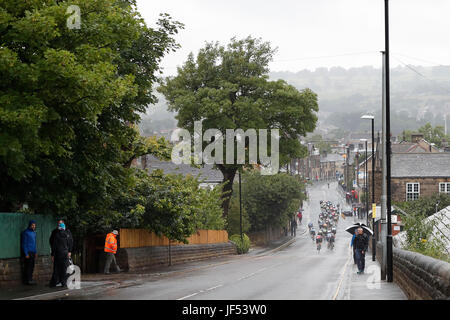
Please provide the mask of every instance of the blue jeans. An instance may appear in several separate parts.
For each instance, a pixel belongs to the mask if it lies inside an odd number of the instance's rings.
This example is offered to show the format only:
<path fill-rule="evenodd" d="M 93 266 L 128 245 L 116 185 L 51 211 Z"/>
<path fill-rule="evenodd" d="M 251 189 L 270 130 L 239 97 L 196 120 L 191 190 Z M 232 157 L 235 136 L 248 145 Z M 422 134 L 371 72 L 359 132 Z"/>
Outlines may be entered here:
<path fill-rule="evenodd" d="M 355 256 L 358 269 L 360 272 L 363 271 L 364 271 L 365 265 L 365 251 L 363 255 L 362 251 L 364 251 L 360 249 L 356 249 L 355 252 Z"/>

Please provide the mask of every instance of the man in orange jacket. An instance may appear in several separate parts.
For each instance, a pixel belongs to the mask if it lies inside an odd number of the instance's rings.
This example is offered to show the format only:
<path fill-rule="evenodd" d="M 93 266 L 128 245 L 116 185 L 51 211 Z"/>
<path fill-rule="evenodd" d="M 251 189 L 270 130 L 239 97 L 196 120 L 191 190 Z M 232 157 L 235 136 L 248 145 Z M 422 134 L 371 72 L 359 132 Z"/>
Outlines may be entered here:
<path fill-rule="evenodd" d="M 118 272 L 122 272 L 121 271 L 116 261 L 115 256 L 115 255 L 117 251 L 117 240 L 116 238 L 118 234 L 119 234 L 117 230 L 114 230 L 106 236 L 105 245 L 105 246 L 104 250 L 106 254 L 106 258 L 104 272 L 106 274 L 110 274 L 110 266 L 113 261 L 114 265 L 117 271 Z"/>

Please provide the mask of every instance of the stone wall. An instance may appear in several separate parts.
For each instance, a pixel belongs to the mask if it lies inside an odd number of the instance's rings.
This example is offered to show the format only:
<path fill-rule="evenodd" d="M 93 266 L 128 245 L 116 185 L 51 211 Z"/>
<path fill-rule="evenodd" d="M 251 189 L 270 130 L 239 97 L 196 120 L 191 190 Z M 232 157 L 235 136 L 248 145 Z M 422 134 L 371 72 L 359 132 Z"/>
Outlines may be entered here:
<path fill-rule="evenodd" d="M 446 262 L 439 260 L 417 253 L 394 248 L 393 251 L 393 261 L 394 281 L 398 283 L 409 299 L 416 300 L 437 300 L 450 299 L 450 264 Z"/>
<path fill-rule="evenodd" d="M 450 263 L 432 258 L 415 252 L 400 249 L 393 247 L 393 278 L 410 300 L 446 300 L 450 299 Z M 377 242 L 376 260 L 382 265 L 383 253 L 383 247 L 381 242 Z M 382 266 L 382 279 L 384 279 L 385 271 Z"/>
<path fill-rule="evenodd" d="M 169 263 L 169 246 L 153 246 L 151 247 L 129 248 L 119 248 L 116 257 L 117 262 L 120 268 L 127 271 L 138 272 L 160 266 L 167 266 Z M 226 255 L 237 254 L 236 247 L 231 241 L 227 243 L 192 245 L 176 245 L 170 247 L 171 253 L 171 261 L 172 265 L 218 257 Z M 104 263 L 105 263 L 104 255 L 102 255 L 98 267 L 98 272 L 103 272 Z"/>
<path fill-rule="evenodd" d="M 0 287 L 8 287 L 20 285 L 23 283 L 21 260 L 20 258 L 13 258 L 9 259 L 0 259 Z M 33 275 L 33 279 L 39 284 L 45 284 L 49 282 L 51 278 L 52 272 L 52 264 L 50 256 L 39 256 L 35 263 L 35 267 Z"/>
<path fill-rule="evenodd" d="M 285 236 L 285 231 L 282 227 L 274 228 L 269 227 L 266 230 L 257 232 L 249 233 L 248 236 L 250 239 L 251 245 L 258 246 L 265 246 Z M 290 235 L 290 230 L 288 226 L 289 225 L 286 226 L 287 230 L 287 234 Z"/>
<path fill-rule="evenodd" d="M 428 197 L 435 195 L 439 193 L 439 183 L 444 182 L 450 182 L 450 178 L 397 178 L 393 177 L 391 182 L 392 200 L 394 202 L 402 202 L 406 201 L 406 183 L 420 183 L 420 191 L 419 198 Z M 375 200 L 378 205 L 381 203 L 381 198 L 382 176 L 380 171 L 375 171 Z M 371 181 L 372 177 L 370 173 L 369 178 L 369 185 L 370 189 L 371 189 Z M 369 189 L 370 195 L 371 200 L 371 190 Z"/>
<path fill-rule="evenodd" d="M 435 195 L 439 193 L 439 183 L 444 182 L 450 182 L 450 178 L 392 178 L 392 201 L 398 201 L 396 202 L 406 201 L 406 183 L 420 183 L 420 191 L 419 198 L 428 197 Z"/>

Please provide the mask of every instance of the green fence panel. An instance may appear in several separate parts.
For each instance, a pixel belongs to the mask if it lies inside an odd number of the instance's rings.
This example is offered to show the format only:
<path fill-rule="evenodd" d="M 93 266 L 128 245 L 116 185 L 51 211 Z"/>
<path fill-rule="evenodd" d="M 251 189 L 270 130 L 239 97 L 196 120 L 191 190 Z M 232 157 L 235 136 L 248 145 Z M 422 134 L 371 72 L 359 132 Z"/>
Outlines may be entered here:
<path fill-rule="evenodd" d="M 51 252 L 49 241 L 50 236 L 52 231 L 56 226 L 57 221 L 54 217 L 45 215 L 17 213 L 0 213 L 0 258 L 4 259 L 9 258 L 15 258 L 20 257 L 21 248 L 20 243 L 20 235 L 28 226 L 30 220 L 36 220 L 36 231 L 37 249 L 39 255 L 49 255 Z"/>

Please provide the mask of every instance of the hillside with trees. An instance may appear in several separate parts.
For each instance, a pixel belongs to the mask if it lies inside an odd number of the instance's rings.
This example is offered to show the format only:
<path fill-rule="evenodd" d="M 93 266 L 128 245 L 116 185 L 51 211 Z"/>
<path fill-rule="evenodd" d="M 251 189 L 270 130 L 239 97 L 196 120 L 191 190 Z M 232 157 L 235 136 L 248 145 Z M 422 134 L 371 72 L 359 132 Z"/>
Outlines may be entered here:
<path fill-rule="evenodd" d="M 318 68 L 314 71 L 304 70 L 297 72 L 272 72 L 269 76 L 273 79 L 282 79 L 299 89 L 308 87 L 319 95 L 319 128 L 335 129 L 340 128 L 350 131 L 361 131 L 370 130 L 370 121 L 360 121 L 361 114 L 368 112 L 374 113 L 376 118 L 375 124 L 377 129 L 381 129 L 381 112 L 382 74 L 381 70 L 367 65 L 367 67 L 345 69 L 340 67 L 326 68 Z M 444 114 L 450 114 L 450 66 L 423 67 L 419 66 L 394 67 L 391 71 L 391 122 L 393 133 L 398 135 L 403 130 L 416 130 L 427 123 L 444 126 Z"/>

